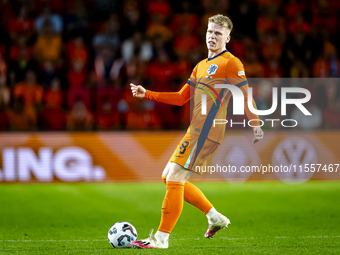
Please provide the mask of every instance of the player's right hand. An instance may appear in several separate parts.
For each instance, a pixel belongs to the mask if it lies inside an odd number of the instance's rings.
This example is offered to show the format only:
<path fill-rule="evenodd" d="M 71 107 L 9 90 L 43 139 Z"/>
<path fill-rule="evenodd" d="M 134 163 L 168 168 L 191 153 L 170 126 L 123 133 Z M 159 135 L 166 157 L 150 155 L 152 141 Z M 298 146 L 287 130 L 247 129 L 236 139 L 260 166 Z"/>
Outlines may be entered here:
<path fill-rule="evenodd" d="M 140 85 L 135 85 L 132 83 L 130 83 L 131 90 L 133 95 L 133 97 L 140 98 L 141 98 L 141 99 L 145 97 L 146 89 L 145 89 Z"/>

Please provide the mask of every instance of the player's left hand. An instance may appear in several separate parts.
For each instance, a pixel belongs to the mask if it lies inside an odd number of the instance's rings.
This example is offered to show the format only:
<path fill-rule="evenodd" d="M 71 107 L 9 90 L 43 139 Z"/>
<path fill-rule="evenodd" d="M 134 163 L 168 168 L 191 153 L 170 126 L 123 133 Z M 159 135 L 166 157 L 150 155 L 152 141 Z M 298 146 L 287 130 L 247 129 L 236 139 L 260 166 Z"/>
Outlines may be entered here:
<path fill-rule="evenodd" d="M 254 137 L 253 144 L 254 144 L 262 140 L 264 135 L 263 131 L 262 131 L 261 127 L 255 127 L 254 129 L 254 133 L 255 139 Z"/>

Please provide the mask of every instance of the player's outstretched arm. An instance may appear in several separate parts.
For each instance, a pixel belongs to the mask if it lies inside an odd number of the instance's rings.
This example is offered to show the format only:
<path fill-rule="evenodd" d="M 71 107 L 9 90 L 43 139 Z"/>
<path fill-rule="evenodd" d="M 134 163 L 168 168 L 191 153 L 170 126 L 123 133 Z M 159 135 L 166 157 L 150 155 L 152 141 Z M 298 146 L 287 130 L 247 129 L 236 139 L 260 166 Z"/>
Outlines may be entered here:
<path fill-rule="evenodd" d="M 193 93 L 190 93 L 191 89 L 195 89 L 188 84 L 185 84 L 181 89 L 180 91 L 176 92 L 156 92 L 144 89 L 143 87 L 139 85 L 135 85 L 131 83 L 130 86 L 134 97 L 141 98 L 143 98 L 162 103 L 181 106 L 185 104 L 190 98 Z"/>
<path fill-rule="evenodd" d="M 140 85 L 136 85 L 132 83 L 130 83 L 130 87 L 133 95 L 133 97 L 140 98 L 144 98 L 146 93 L 146 89 L 144 88 Z"/>

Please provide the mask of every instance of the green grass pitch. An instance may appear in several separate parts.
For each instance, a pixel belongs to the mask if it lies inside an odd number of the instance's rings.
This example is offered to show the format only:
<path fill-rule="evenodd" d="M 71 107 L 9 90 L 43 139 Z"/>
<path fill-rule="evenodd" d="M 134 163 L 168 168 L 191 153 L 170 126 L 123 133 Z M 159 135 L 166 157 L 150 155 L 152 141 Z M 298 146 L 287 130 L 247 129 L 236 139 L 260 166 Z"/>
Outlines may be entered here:
<path fill-rule="evenodd" d="M 0 254 L 202 254 L 340 254 L 340 181 L 318 182 L 310 182 L 298 185 L 290 185 L 278 182 L 267 182 L 263 181 L 240 184 L 230 184 L 226 182 L 202 183 L 197 184 L 220 212 L 230 218 L 232 224 L 229 229 L 221 231 L 212 239 L 203 238 L 208 224 L 204 215 L 191 205 L 185 204 L 180 218 L 170 238 L 170 249 L 163 250 L 113 249 L 107 240 L 107 232 L 116 221 L 128 221 L 136 227 L 140 238 L 146 238 L 151 228 L 157 229 L 160 218 L 160 210 L 166 187 L 163 183 L 132 183 L 78 184 L 32 184 L 22 185 L 16 184 L 0 185 Z"/>

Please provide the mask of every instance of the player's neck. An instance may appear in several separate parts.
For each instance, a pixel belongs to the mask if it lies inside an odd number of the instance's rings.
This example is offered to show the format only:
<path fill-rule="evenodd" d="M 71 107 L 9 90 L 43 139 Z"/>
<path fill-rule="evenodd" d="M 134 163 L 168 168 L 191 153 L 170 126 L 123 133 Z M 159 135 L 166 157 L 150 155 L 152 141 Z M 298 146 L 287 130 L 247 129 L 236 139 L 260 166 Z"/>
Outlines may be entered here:
<path fill-rule="evenodd" d="M 225 46 L 224 48 L 221 49 L 216 51 L 210 51 L 209 49 L 208 54 L 208 58 L 212 58 L 218 55 L 222 52 L 226 50 Z"/>

